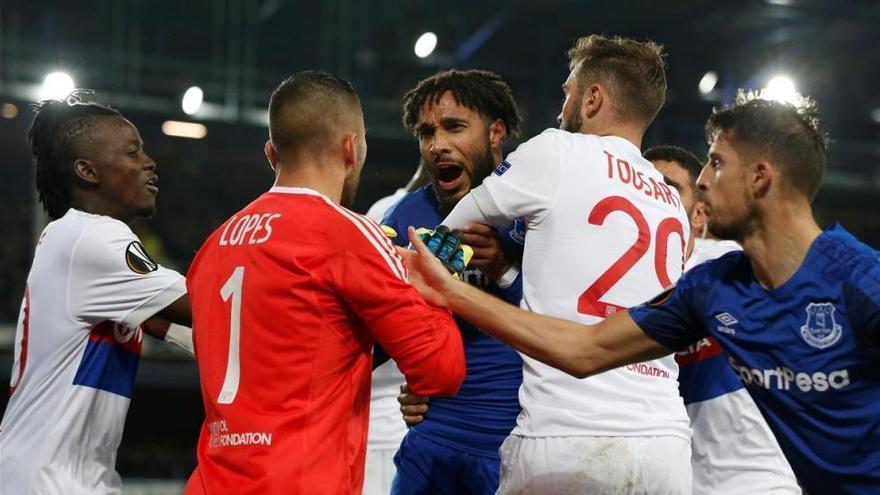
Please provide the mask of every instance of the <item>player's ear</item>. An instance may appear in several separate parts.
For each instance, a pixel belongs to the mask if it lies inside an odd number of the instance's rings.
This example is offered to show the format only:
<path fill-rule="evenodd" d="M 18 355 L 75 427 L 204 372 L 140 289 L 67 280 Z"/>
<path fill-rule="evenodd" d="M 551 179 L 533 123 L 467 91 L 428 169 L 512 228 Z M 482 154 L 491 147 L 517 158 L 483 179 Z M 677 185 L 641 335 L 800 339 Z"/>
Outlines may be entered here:
<path fill-rule="evenodd" d="M 357 167 L 358 163 L 357 138 L 357 134 L 353 132 L 343 134 L 342 146 L 342 150 L 344 163 L 347 169 L 351 167 Z"/>
<path fill-rule="evenodd" d="M 277 171 L 278 154 L 270 138 L 265 144 L 264 149 L 265 155 L 269 163 L 270 167 L 273 171 Z"/>
<path fill-rule="evenodd" d="M 755 197 L 758 198 L 766 196 L 770 190 L 775 171 L 773 167 L 766 161 L 761 160 L 754 163 L 752 167 L 750 181 L 750 187 L 752 190 Z"/>
<path fill-rule="evenodd" d="M 507 136 L 507 129 L 503 119 L 495 119 L 489 126 L 489 140 L 491 148 L 500 148 L 502 143 Z"/>
<path fill-rule="evenodd" d="M 691 225 L 693 231 L 702 232 L 706 224 L 707 218 L 705 207 L 705 203 L 701 201 L 697 201 L 694 206 L 690 215 L 690 219 Z"/>
<path fill-rule="evenodd" d="M 598 84 L 594 83 L 585 87 L 581 105 L 582 116 L 589 118 L 593 117 L 598 113 L 605 101 L 607 95 L 604 88 Z"/>
<path fill-rule="evenodd" d="M 77 178 L 89 184 L 99 184 L 99 172 L 92 161 L 80 158 L 75 161 L 74 166 L 74 173 Z"/>

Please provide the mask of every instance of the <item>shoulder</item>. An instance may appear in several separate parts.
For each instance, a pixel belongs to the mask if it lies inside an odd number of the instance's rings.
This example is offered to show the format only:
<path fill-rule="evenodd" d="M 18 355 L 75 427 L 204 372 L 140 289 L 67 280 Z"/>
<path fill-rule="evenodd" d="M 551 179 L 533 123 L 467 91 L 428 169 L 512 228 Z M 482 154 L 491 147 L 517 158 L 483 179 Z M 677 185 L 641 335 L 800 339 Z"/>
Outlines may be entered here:
<path fill-rule="evenodd" d="M 410 218 L 424 214 L 426 211 L 430 212 L 432 211 L 439 215 L 431 184 L 428 184 L 412 192 L 410 192 L 401 197 L 396 203 L 389 208 L 384 217 L 382 223 L 387 224 L 395 223 L 405 221 Z"/>
<path fill-rule="evenodd" d="M 694 267 L 683 274 L 679 284 L 694 287 L 701 287 L 714 282 L 730 282 L 734 280 L 742 279 L 748 275 L 749 266 L 748 259 L 741 250 L 735 250 L 723 254 L 719 257 L 705 261 Z"/>
<path fill-rule="evenodd" d="M 817 241 L 821 243 L 818 247 L 821 251 L 821 256 L 819 268 L 829 280 L 846 280 L 849 285 L 858 289 L 875 301 L 880 302 L 880 253 L 857 239 L 839 225 L 835 224 L 823 233 Z"/>
<path fill-rule="evenodd" d="M 80 230 L 79 238 L 76 244 L 76 252 L 83 256 L 91 257 L 99 257 L 110 251 L 117 251 L 122 244 L 126 245 L 140 241 L 128 225 L 121 221 L 102 215 L 96 215 L 77 211 L 75 219 L 71 218 L 71 224 L 76 223 L 74 230 Z"/>

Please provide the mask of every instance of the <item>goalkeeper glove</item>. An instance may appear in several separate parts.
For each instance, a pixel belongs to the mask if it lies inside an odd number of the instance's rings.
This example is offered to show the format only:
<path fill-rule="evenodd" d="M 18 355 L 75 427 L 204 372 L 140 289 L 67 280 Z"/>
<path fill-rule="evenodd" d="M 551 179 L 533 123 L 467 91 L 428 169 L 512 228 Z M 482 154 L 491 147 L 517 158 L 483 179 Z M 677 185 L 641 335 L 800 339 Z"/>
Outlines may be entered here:
<path fill-rule="evenodd" d="M 473 256 L 473 249 L 469 246 L 461 242 L 461 234 L 458 230 L 450 231 L 446 226 L 440 225 L 434 231 L 424 228 L 417 229 L 416 232 L 429 250 L 457 280 L 462 278 L 465 269 Z"/>

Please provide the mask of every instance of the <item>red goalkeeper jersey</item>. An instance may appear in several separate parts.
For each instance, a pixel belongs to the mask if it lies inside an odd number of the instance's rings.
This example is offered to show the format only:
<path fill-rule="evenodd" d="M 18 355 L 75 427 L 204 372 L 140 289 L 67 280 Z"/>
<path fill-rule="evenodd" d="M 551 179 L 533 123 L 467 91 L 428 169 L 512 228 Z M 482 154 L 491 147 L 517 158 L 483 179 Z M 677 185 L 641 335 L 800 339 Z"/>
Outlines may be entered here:
<path fill-rule="evenodd" d="M 193 314 L 193 332 L 206 417 L 198 442 L 198 466 L 187 483 L 186 494 L 360 494 L 362 484 L 370 397 L 370 379 L 373 343 L 377 340 L 397 363 L 414 392 L 423 395 L 449 395 L 455 393 L 466 373 L 460 334 L 449 312 L 428 305 L 408 282 L 400 256 L 373 221 L 333 203 L 330 199 L 310 189 L 275 187 L 229 219 L 208 238 L 193 261 L 187 279 Z"/>

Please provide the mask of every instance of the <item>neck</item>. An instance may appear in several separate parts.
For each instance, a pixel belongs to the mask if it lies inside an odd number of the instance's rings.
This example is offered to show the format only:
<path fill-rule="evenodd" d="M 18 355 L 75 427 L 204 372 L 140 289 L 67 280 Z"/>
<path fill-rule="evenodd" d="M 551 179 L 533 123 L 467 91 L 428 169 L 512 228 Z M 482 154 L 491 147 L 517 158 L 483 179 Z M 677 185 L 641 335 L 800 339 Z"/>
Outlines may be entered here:
<path fill-rule="evenodd" d="M 127 224 L 134 220 L 136 216 L 120 211 L 117 205 L 99 196 L 91 195 L 82 195 L 74 194 L 70 207 L 87 213 L 107 216 L 121 221 Z"/>
<path fill-rule="evenodd" d="M 753 271 L 758 282 L 768 289 L 778 288 L 791 278 L 801 265 L 815 239 L 821 234 L 821 230 L 814 220 L 809 203 L 803 201 L 799 204 L 788 203 L 764 213 L 758 221 L 759 225 L 739 241 L 749 258 Z"/>
<path fill-rule="evenodd" d="M 600 136 L 615 136 L 625 139 L 633 144 L 641 150 L 642 141 L 644 133 L 644 129 L 640 126 L 636 126 L 629 124 L 609 123 L 602 123 L 598 125 L 588 125 L 586 122 L 582 127 L 582 132 L 588 134 L 592 134 Z"/>
<path fill-rule="evenodd" d="M 345 178 L 343 166 L 334 167 L 332 163 L 323 163 L 319 161 L 300 161 L 296 163 L 279 163 L 275 164 L 276 175 L 275 186 L 308 188 L 323 194 L 336 203 L 340 203 Z"/>

